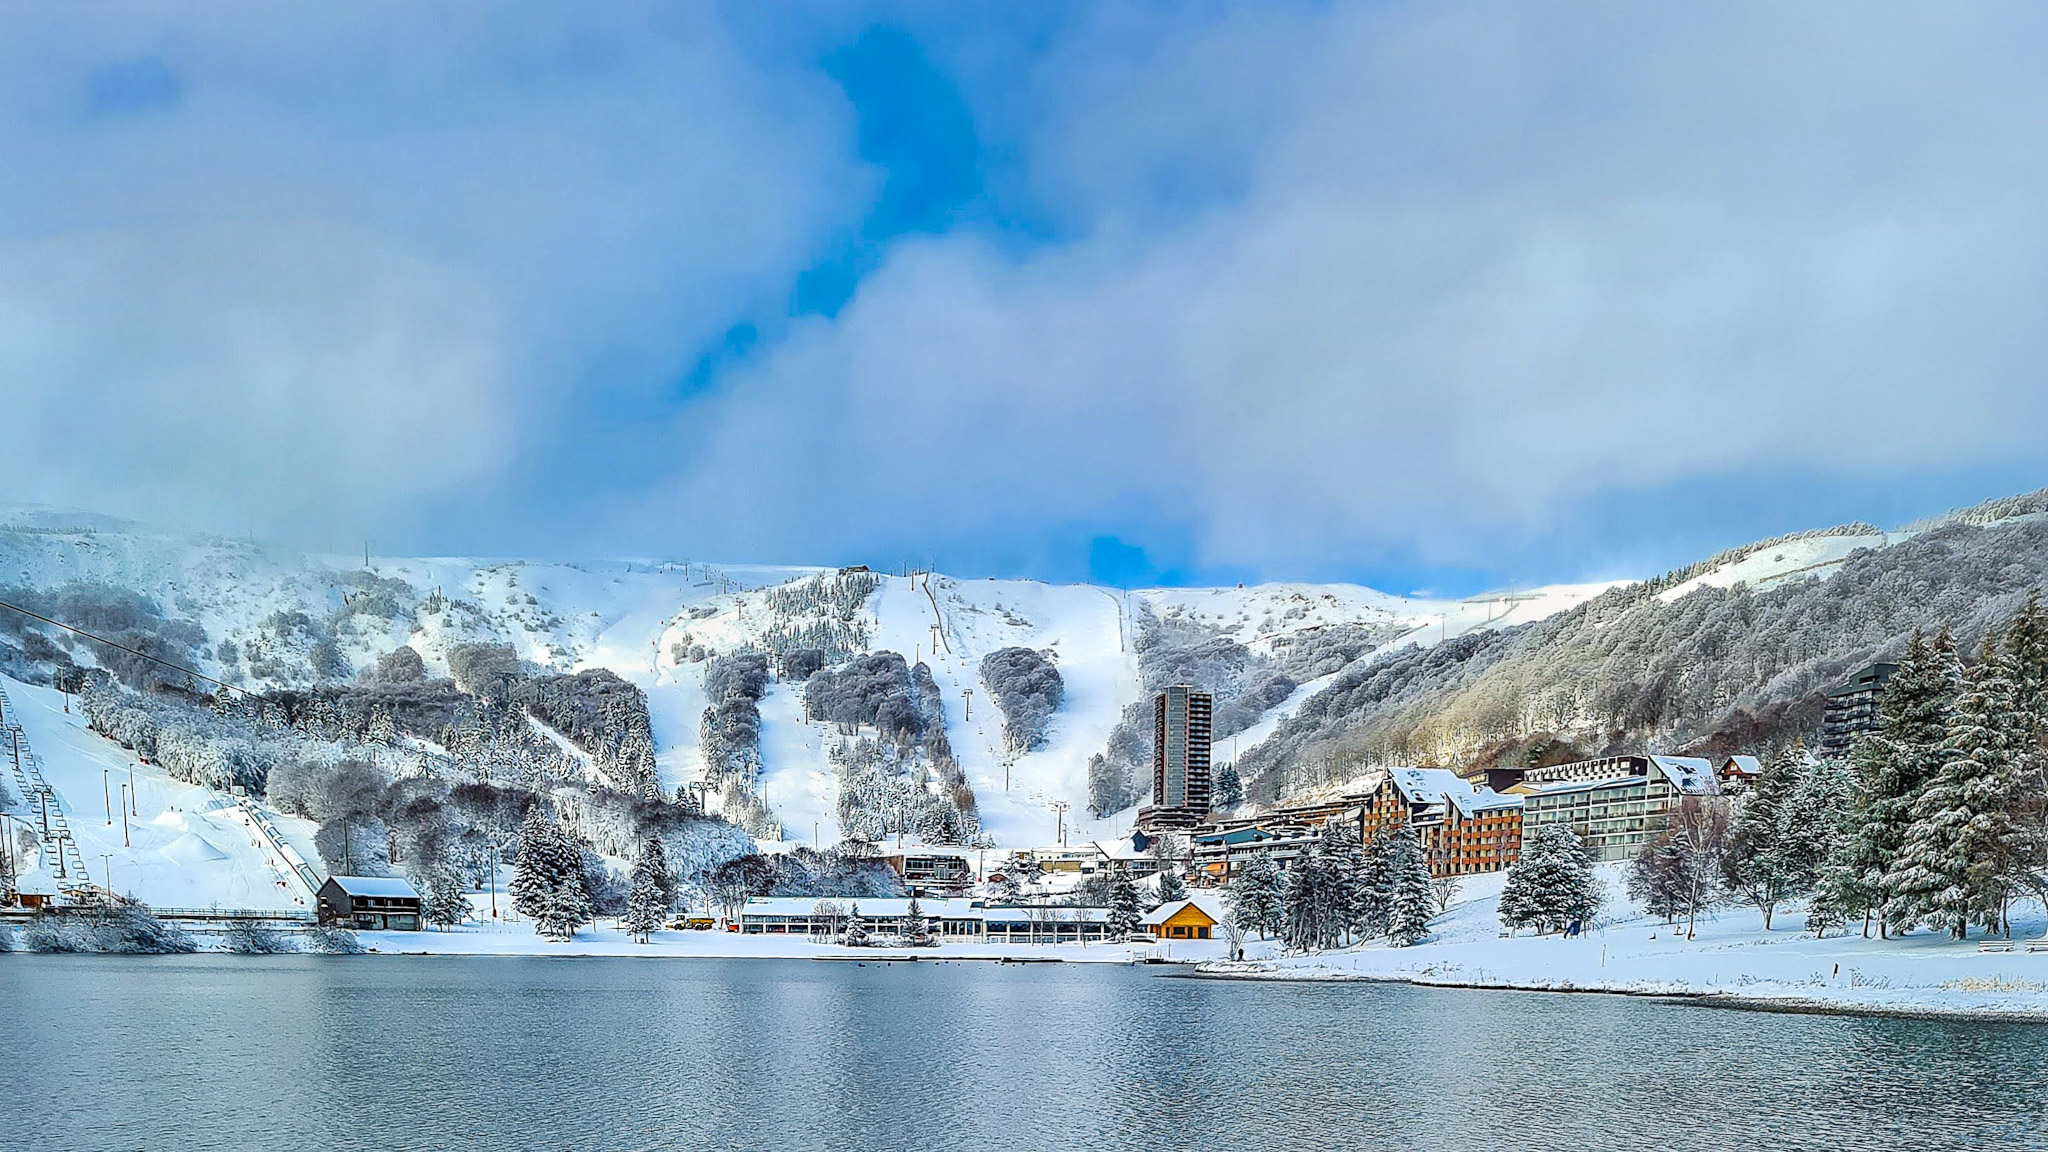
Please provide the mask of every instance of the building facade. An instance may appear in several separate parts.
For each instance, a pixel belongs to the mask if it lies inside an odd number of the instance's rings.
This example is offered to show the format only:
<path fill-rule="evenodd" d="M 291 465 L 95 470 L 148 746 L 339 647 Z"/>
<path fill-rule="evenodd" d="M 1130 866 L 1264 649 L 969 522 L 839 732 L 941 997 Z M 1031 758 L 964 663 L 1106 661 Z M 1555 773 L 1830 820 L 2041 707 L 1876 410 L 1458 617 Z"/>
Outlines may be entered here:
<path fill-rule="evenodd" d="M 1858 738 L 1876 732 L 1880 726 L 1879 699 L 1888 680 L 1898 669 L 1898 665 L 1890 663 L 1874 663 L 1859 670 L 1826 694 L 1819 746 L 1823 756 L 1838 757 L 1847 755 Z"/>
<path fill-rule="evenodd" d="M 321 923 L 365 930 L 417 931 L 422 927 L 420 895 L 407 880 L 395 877 L 330 876 L 317 892 L 318 916 Z"/>
<path fill-rule="evenodd" d="M 1153 802 L 1138 813 L 1138 826 L 1144 830 L 1193 828 L 1205 818 L 1210 807 L 1212 783 L 1211 770 L 1213 696 L 1184 684 L 1166 688 L 1154 698 Z"/>
<path fill-rule="evenodd" d="M 1140 928 L 1157 940 L 1182 940 L 1209 939 L 1217 935 L 1226 914 L 1221 901 L 1213 896 L 1194 896 L 1183 900 L 1162 905 L 1141 919 Z"/>
<path fill-rule="evenodd" d="M 1577 834 L 1595 861 L 1629 860 L 1666 829 L 1671 812 L 1685 796 L 1711 796 L 1719 793 L 1714 764 L 1705 758 L 1631 754 L 1529 771 L 1524 781 L 1522 843 L 1543 827 L 1561 824 Z"/>

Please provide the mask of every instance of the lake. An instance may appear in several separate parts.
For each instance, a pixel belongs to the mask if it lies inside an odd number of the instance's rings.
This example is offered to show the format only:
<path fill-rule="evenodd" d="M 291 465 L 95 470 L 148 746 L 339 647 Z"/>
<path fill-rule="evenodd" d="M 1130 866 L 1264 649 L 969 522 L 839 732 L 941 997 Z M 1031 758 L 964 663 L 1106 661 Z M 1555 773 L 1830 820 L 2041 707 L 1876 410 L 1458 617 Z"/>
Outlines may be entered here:
<path fill-rule="evenodd" d="M 1753 1013 L 1621 997 L 1464 991 L 1377 984 L 1285 984 L 1182 980 L 1126 966 L 519 958 L 91 957 L 0 955 L 1 1146 L 10 1149 L 839 1149 L 1444 1149 L 2048 1147 L 2048 1026 Z"/>

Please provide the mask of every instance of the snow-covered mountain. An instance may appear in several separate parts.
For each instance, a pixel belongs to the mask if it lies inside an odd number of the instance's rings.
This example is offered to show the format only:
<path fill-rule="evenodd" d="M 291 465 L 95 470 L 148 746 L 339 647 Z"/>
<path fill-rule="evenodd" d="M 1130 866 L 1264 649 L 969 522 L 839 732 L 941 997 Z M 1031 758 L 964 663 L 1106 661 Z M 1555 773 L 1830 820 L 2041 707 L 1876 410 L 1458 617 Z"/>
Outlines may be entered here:
<path fill-rule="evenodd" d="M 192 629 L 189 659 L 205 674 L 257 690 L 351 680 L 403 645 L 418 651 L 428 675 L 446 675 L 452 649 L 481 642 L 510 644 L 533 668 L 561 672 L 607 668 L 646 691 L 661 783 L 670 789 L 699 779 L 705 767 L 700 738 L 707 672 L 719 655 L 770 648 L 820 621 L 778 604 L 778 592 L 833 570 L 648 559 L 576 562 L 304 555 L 237 539 L 163 530 L 98 515 L 40 507 L 0 510 L 0 585 L 49 597 L 75 593 L 67 611 L 103 633 L 124 623 L 104 600 L 110 590 L 128 590 L 152 601 L 162 616 Z M 1236 741 L 1248 748 L 1347 663 L 1388 647 L 1423 645 L 1539 619 L 1586 600 L 1610 585 L 1568 586 L 1460 600 L 1408 599 L 1357 586 L 1281 584 L 1237 588 L 1122 590 L 1017 580 L 962 579 L 935 574 L 883 575 L 844 628 L 849 652 L 896 652 L 929 668 L 942 702 L 945 735 L 979 807 L 982 826 L 1001 846 L 1040 843 L 1053 837 L 1063 801 L 1070 837 L 1110 833 L 1117 817 L 1090 815 L 1089 761 L 1105 747 L 1127 708 L 1146 700 L 1144 651 L 1156 641 L 1226 650 L 1288 691 L 1252 702 Z M 843 733 L 805 715 L 802 683 L 784 678 L 760 698 L 760 793 L 792 841 L 835 841 L 838 772 L 827 753 Z M 980 669 L 988 654 L 1015 646 L 1045 653 L 1065 689 L 1038 745 L 1022 753 L 1009 748 Z M 0 671 L 34 679 L 34 654 L 8 645 Z M 101 660 L 90 644 L 66 645 L 54 660 L 88 666 Z"/>

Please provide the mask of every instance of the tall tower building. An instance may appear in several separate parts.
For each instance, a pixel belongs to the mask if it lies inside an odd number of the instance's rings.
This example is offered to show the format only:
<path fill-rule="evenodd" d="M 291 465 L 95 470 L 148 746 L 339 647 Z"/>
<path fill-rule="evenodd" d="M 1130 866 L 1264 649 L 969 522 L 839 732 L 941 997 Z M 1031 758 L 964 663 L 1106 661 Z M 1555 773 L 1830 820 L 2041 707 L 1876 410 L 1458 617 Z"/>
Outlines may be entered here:
<path fill-rule="evenodd" d="M 1155 696 L 1154 786 L 1151 806 L 1139 814 L 1141 824 L 1154 827 L 1186 827 L 1199 822 L 1208 811 L 1211 795 L 1212 696 L 1186 685 L 1174 685 Z"/>

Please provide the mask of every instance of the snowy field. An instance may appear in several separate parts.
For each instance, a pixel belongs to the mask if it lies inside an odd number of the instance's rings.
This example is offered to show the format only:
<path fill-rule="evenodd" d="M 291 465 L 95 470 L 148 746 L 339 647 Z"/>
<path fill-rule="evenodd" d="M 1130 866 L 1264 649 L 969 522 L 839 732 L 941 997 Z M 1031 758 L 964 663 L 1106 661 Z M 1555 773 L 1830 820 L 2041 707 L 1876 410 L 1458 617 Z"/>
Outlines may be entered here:
<path fill-rule="evenodd" d="M 1923 930 L 1895 940 L 1864 939 L 1859 932 L 1817 940 L 1803 929 L 1803 912 L 1781 909 L 1767 934 L 1755 909 L 1726 907 L 1699 921 L 1695 939 L 1686 940 L 1684 927 L 1634 913 L 1621 889 L 1621 865 L 1601 866 L 1615 918 L 1578 939 L 1500 935 L 1498 900 L 1503 876 L 1476 877 L 1466 882 L 1456 903 L 1432 925 L 1432 939 L 1407 949 L 1375 944 L 1317 955 L 1281 956 L 1272 942 L 1248 946 L 1249 963 L 1204 966 L 1213 973 L 1270 979 L 1391 979 L 1438 985 L 1679 995 L 1714 995 L 1798 1007 L 2021 1015 L 2048 1020 L 2048 952 L 2027 954 L 2024 939 L 2039 939 L 2048 926 L 2039 904 L 2026 905 L 2015 918 L 2015 952 L 1980 954 L 1976 938 L 1962 944 Z"/>

